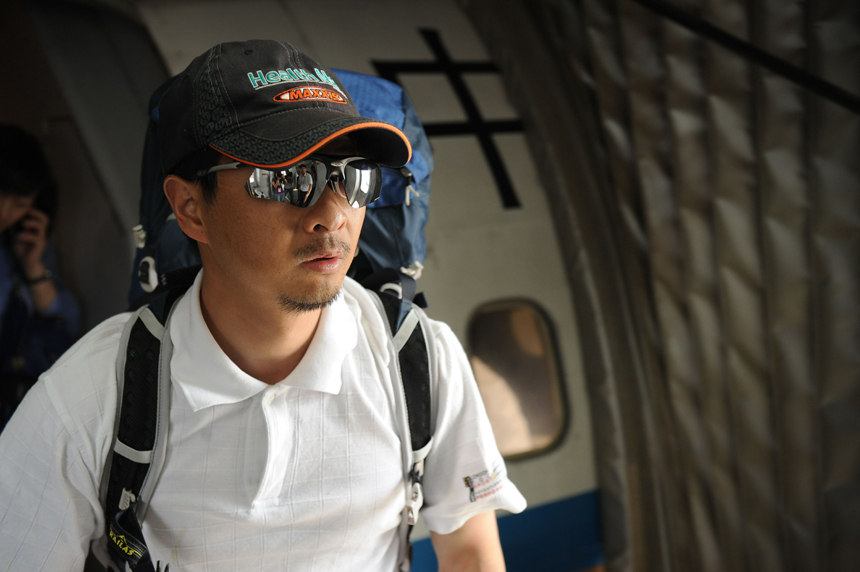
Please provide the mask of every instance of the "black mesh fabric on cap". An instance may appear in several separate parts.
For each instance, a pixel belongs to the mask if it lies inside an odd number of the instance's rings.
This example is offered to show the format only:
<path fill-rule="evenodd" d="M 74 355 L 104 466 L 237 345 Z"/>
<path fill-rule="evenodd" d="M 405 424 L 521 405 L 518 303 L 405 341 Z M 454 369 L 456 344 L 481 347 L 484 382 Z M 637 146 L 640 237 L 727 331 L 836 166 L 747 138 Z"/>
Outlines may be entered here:
<path fill-rule="evenodd" d="M 212 57 L 209 57 L 204 65 L 196 82 L 193 94 L 196 119 L 194 126 L 196 139 L 203 144 L 216 138 L 218 134 L 235 125 L 235 121 L 223 96 L 223 91 L 216 86 L 217 79 Z"/>
<path fill-rule="evenodd" d="M 231 157 L 253 164 L 268 166 L 280 164 L 299 156 L 331 134 L 355 124 L 362 123 L 379 122 L 372 119 L 348 117 L 323 123 L 287 141 L 272 141 L 251 134 L 241 130 L 236 130 L 214 141 L 211 145 L 216 149 Z"/>

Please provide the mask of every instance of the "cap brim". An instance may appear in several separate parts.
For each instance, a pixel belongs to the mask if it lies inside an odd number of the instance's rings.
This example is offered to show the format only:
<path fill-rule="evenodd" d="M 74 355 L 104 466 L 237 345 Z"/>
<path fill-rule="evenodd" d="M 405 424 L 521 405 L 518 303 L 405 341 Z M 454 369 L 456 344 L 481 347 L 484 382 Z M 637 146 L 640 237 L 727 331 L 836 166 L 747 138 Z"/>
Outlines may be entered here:
<path fill-rule="evenodd" d="M 272 116 L 252 124 L 246 125 L 212 141 L 210 146 L 227 156 L 247 164 L 267 168 L 276 168 L 293 164 L 315 152 L 330 142 L 346 134 L 350 134 L 358 154 L 386 166 L 398 168 L 406 164 L 411 157 L 411 146 L 405 134 L 395 126 L 370 118 L 344 115 L 324 109 L 304 110 L 301 114 Z M 298 123 L 299 116 L 303 125 Z"/>

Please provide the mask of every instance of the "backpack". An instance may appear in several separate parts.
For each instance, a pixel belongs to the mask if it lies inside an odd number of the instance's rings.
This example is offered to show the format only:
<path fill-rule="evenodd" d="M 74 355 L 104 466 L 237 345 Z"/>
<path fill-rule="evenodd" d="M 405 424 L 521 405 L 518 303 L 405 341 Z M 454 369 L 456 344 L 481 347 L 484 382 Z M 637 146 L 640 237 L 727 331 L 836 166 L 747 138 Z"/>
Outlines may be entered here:
<path fill-rule="evenodd" d="M 431 172 L 434 166 L 430 145 L 416 111 L 401 87 L 387 80 L 350 71 L 335 69 L 336 73 L 352 96 L 360 115 L 382 120 L 399 127 L 407 136 L 412 146 L 412 158 L 402 169 L 383 168 L 383 182 L 380 198 L 367 207 L 364 225 L 359 241 L 359 250 L 350 270 L 350 276 L 362 283 L 370 276 L 385 269 L 394 269 L 416 281 L 420 278 L 426 256 L 424 229 L 427 220 L 430 195 Z M 417 302 L 426 308 L 426 301 L 420 293 Z M 403 296 L 413 300 L 415 294 L 413 289 L 411 295 Z M 412 285 L 407 280 L 407 289 Z"/>
<path fill-rule="evenodd" d="M 153 564 L 140 527 L 165 460 L 170 406 L 170 360 L 173 345 L 167 334 L 172 307 L 192 283 L 201 265 L 196 243 L 183 234 L 163 193 L 157 139 L 158 101 L 174 80 L 170 79 L 155 92 L 149 102 L 150 121 L 146 137 L 142 172 L 141 224 L 134 228 L 137 249 L 129 301 L 135 312 L 128 321 L 121 338 L 117 362 L 118 402 L 113 441 L 99 492 L 105 515 L 109 557 L 120 570 L 161 572 L 160 563 Z M 411 562 L 410 534 L 423 504 L 422 480 L 424 461 L 432 446 L 430 362 L 434 359 L 433 346 L 427 343 L 426 300 L 415 290 L 426 252 L 422 228 L 426 222 L 432 159 L 428 142 L 411 102 L 400 87 L 381 78 L 337 70 L 362 115 L 381 119 L 402 128 L 413 146 L 413 159 L 400 170 L 383 167 L 383 187 L 380 199 L 368 208 L 357 254 L 348 274 L 372 292 L 399 359 L 391 361 L 397 414 L 404 415 L 407 435 L 402 435 L 406 502 L 401 519 L 398 570 L 409 571 Z"/>

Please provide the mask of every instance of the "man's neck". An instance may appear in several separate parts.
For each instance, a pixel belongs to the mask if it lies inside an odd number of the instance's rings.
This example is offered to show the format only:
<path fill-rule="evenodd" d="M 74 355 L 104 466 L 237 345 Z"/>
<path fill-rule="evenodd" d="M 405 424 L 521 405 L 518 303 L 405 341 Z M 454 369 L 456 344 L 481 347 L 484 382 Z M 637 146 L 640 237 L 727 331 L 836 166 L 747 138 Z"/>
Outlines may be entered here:
<path fill-rule="evenodd" d="M 200 299 L 201 309 L 206 325 L 224 353 L 242 370 L 253 377 L 271 385 L 282 381 L 295 369 L 304 355 L 313 337 L 320 319 L 321 310 L 306 312 L 287 312 L 263 297 L 247 296 L 235 296 L 235 289 L 225 287 L 213 280 L 207 281 L 205 271 L 201 283 Z"/>

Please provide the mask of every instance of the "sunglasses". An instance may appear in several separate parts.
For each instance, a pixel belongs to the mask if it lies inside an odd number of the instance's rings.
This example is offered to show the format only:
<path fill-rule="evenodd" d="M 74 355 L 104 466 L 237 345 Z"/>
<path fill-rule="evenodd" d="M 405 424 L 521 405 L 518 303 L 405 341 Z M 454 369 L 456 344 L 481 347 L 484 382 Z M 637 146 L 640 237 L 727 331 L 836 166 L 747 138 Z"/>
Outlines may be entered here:
<path fill-rule="evenodd" d="M 315 204 L 327 185 L 337 195 L 344 197 L 352 207 L 361 208 L 379 199 L 382 183 L 382 169 L 376 162 L 360 157 L 351 157 L 347 158 L 312 155 L 305 159 L 290 166 L 273 169 L 254 168 L 244 186 L 250 196 L 284 203 L 301 208 L 306 208 Z M 207 170 L 198 172 L 199 177 L 220 171 L 243 168 L 249 166 L 239 161 L 215 166 Z"/>

